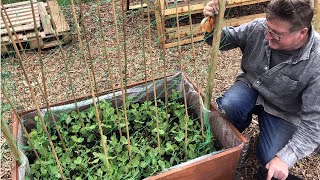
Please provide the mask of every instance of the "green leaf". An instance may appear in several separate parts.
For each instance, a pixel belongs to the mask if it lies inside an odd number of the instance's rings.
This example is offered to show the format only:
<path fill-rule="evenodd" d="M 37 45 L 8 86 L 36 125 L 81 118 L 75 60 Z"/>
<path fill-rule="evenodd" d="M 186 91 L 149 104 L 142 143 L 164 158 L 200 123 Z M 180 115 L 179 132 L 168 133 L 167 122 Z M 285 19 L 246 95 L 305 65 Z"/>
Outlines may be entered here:
<path fill-rule="evenodd" d="M 51 135 L 51 140 L 56 140 L 57 138 L 56 134 L 55 136 L 54 134 L 52 137 Z"/>
<path fill-rule="evenodd" d="M 77 142 L 78 140 L 78 138 L 77 137 L 73 135 L 73 136 L 70 137 L 72 141 Z"/>
<path fill-rule="evenodd" d="M 121 136 L 120 141 L 122 144 L 128 144 L 127 138 L 123 136 Z"/>
<path fill-rule="evenodd" d="M 180 142 L 184 139 L 185 135 L 184 132 L 180 131 L 178 135 L 179 136 L 174 137 L 174 139 L 178 141 L 179 142 Z"/>
<path fill-rule="evenodd" d="M 140 162 L 140 156 L 138 156 L 134 157 L 134 159 L 132 161 L 132 163 L 133 167 L 138 167 Z"/>
<path fill-rule="evenodd" d="M 95 114 L 95 112 L 94 108 L 90 108 L 88 114 L 89 119 L 92 119 Z"/>
<path fill-rule="evenodd" d="M 158 160 L 158 163 L 162 170 L 165 170 L 166 168 L 165 162 L 161 160 Z"/>
<path fill-rule="evenodd" d="M 99 158 L 97 159 L 96 159 L 90 163 L 94 164 L 99 162 Z"/>
<path fill-rule="evenodd" d="M 72 120 L 73 119 L 69 116 L 67 116 L 66 120 L 65 120 L 68 125 Z"/>
<path fill-rule="evenodd" d="M 92 142 L 95 138 L 95 134 L 90 134 L 88 138 L 87 137 L 87 142 Z"/>
<path fill-rule="evenodd" d="M 73 117 L 75 119 L 79 119 L 79 115 L 76 111 L 72 111 L 71 113 L 71 117 Z"/>
<path fill-rule="evenodd" d="M 139 108 L 139 104 L 137 103 L 133 104 L 132 103 L 132 108 L 136 109 Z"/>
<path fill-rule="evenodd" d="M 86 118 L 87 116 L 85 112 L 81 112 L 81 114 L 80 112 L 81 118 Z"/>
<path fill-rule="evenodd" d="M 73 133 L 78 132 L 79 132 L 79 131 L 81 127 L 80 125 L 73 125 L 71 128 L 71 132 L 75 132 Z"/>
<path fill-rule="evenodd" d="M 93 155 L 98 158 L 105 164 L 106 164 L 106 162 L 105 155 L 101 153 L 99 153 L 93 152 Z"/>
<path fill-rule="evenodd" d="M 82 157 L 77 157 L 77 159 L 73 162 L 76 164 L 80 164 L 82 161 L 83 160 Z"/>

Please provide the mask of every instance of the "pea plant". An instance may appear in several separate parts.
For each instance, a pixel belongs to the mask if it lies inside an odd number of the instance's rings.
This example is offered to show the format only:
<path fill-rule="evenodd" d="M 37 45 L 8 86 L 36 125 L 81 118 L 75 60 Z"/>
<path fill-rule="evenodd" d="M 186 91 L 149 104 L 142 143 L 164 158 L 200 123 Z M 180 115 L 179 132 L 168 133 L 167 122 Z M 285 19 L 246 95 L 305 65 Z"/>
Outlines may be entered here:
<path fill-rule="evenodd" d="M 139 179 L 153 175 L 159 172 L 163 171 L 188 159 L 193 159 L 200 156 L 214 151 L 213 143 L 206 144 L 204 148 L 196 148 L 202 143 L 201 130 L 199 119 L 188 117 L 188 144 L 187 151 L 184 151 L 185 145 L 186 114 L 184 112 L 184 104 L 179 103 L 179 92 L 173 91 L 168 104 L 168 114 L 166 114 L 165 103 L 160 99 L 157 100 L 158 104 L 158 115 L 159 131 L 161 142 L 161 147 L 159 152 L 157 145 L 155 115 L 156 108 L 153 101 L 147 101 L 140 103 L 134 103 L 130 98 L 127 104 L 127 111 L 129 123 L 131 149 L 133 158 L 130 160 L 127 147 L 128 143 L 126 136 L 126 132 L 124 118 L 120 122 L 120 128 L 122 132 L 122 136 L 120 136 L 116 111 L 109 101 L 103 100 L 98 103 L 103 132 L 107 140 L 107 148 L 110 167 L 106 167 L 105 156 L 102 152 L 102 148 L 96 120 L 94 106 L 78 114 L 75 110 L 68 114 L 64 113 L 60 114 L 60 120 L 57 122 L 68 150 L 64 151 L 53 127 L 50 128 L 51 133 L 51 137 L 55 145 L 61 164 L 65 176 L 74 179 L 105 179 L 106 176 L 110 179 Z M 29 134 L 32 141 L 41 158 L 37 159 L 29 157 L 31 166 L 31 178 L 52 179 L 61 178 L 56 162 L 53 155 L 50 151 L 50 147 L 38 117 L 35 117 L 36 128 L 32 130 Z M 123 110 L 119 109 L 122 116 Z M 33 156 L 29 147 L 30 152 L 30 156 Z"/>

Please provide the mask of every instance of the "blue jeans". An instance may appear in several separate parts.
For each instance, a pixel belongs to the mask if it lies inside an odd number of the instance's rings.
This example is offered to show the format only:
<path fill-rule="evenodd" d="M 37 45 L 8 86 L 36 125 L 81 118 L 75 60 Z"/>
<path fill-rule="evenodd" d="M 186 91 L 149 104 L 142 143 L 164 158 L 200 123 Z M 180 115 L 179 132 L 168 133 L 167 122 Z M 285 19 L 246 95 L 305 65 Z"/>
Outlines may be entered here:
<path fill-rule="evenodd" d="M 297 129 L 295 125 L 281 118 L 272 115 L 264 111 L 264 107 L 260 105 L 256 105 L 256 102 L 258 95 L 257 91 L 248 86 L 247 84 L 241 81 L 236 81 L 234 85 L 233 85 L 226 91 L 222 97 L 217 98 L 217 102 L 218 108 L 235 127 L 241 132 L 247 128 L 250 124 L 252 119 L 252 114 L 256 114 L 258 117 L 260 132 L 257 145 L 256 152 L 256 156 L 260 163 L 264 166 L 271 160 L 275 157 L 276 153 L 283 148 L 292 137 L 292 136 Z"/>

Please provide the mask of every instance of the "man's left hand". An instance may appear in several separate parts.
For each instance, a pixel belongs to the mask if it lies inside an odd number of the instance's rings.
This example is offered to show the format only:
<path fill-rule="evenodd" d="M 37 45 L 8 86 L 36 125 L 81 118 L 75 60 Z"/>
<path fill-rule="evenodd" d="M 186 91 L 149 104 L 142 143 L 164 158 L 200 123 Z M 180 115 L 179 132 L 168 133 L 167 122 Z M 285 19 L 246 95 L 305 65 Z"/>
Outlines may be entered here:
<path fill-rule="evenodd" d="M 271 160 L 271 161 L 266 164 L 266 167 L 268 170 L 267 180 L 271 180 L 272 176 L 273 177 L 280 180 L 285 180 L 288 176 L 289 172 L 288 165 L 278 157 L 276 157 Z"/>

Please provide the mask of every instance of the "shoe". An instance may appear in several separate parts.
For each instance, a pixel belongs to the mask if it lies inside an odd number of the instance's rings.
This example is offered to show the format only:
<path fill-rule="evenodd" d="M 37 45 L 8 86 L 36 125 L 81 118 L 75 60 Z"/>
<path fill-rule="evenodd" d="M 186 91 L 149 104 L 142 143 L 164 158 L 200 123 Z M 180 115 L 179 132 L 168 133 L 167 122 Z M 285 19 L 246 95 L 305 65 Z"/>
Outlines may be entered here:
<path fill-rule="evenodd" d="M 256 177 L 257 180 L 266 180 L 268 172 L 268 170 L 264 167 L 260 167 L 257 172 Z M 291 174 L 290 173 L 286 179 L 287 180 L 302 180 L 302 179 L 298 177 Z M 271 180 L 277 180 L 276 178 L 272 178 Z"/>

